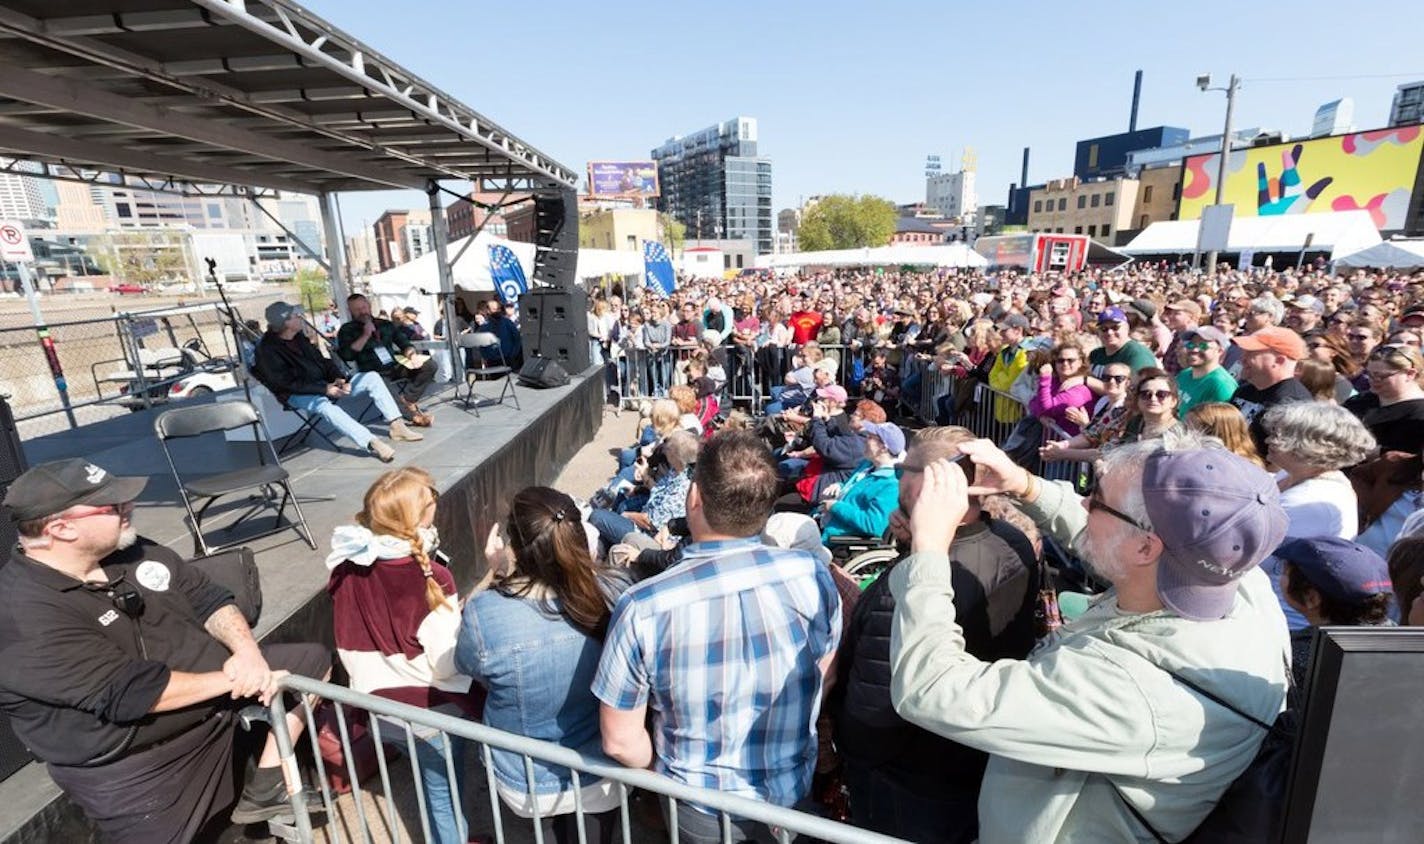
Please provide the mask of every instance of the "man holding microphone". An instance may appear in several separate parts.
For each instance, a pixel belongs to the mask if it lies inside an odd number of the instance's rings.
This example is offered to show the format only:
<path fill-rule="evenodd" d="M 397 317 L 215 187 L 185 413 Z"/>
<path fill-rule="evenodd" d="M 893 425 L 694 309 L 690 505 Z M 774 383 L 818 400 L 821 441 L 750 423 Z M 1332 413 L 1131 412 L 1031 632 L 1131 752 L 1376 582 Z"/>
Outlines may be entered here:
<path fill-rule="evenodd" d="M 416 405 L 437 374 L 438 366 L 428 354 L 415 366 L 407 365 L 418 360 L 418 352 L 407 337 L 390 321 L 373 316 L 369 300 L 362 294 L 353 294 L 346 300 L 351 319 L 341 326 L 337 334 L 337 352 L 342 359 L 354 364 L 360 372 L 376 372 L 392 386 L 391 392 L 396 395 L 403 411 L 413 425 L 426 428 L 432 424 L 432 418 Z M 393 382 L 403 380 L 404 384 L 398 392 Z"/>

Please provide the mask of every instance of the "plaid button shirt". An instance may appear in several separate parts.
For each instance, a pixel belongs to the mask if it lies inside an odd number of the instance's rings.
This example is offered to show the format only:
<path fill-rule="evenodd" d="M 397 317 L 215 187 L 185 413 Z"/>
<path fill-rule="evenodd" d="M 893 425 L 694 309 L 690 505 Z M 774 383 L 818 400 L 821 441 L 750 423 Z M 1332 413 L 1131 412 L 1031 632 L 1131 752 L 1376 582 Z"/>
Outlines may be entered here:
<path fill-rule="evenodd" d="M 592 692 L 605 704 L 624 711 L 648 705 L 654 710 L 654 745 L 657 771 L 689 785 L 740 794 L 788 807 L 808 794 L 817 750 L 815 722 L 823 689 L 819 661 L 835 650 L 841 635 L 841 602 L 828 568 L 806 552 L 767 547 L 753 538 L 688 544 L 681 564 L 628 590 L 615 607 Z"/>

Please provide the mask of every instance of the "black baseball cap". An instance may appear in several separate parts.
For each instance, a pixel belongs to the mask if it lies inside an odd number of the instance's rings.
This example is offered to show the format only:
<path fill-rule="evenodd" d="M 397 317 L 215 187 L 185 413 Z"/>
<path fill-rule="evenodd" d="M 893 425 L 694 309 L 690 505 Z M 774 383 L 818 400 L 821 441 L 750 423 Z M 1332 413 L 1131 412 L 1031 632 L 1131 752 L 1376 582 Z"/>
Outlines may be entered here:
<path fill-rule="evenodd" d="M 134 500 L 146 485 L 147 477 L 118 477 L 82 457 L 39 464 L 20 475 L 8 488 L 3 503 L 14 521 L 21 522 L 53 515 L 79 504 L 100 505 L 118 505 Z"/>

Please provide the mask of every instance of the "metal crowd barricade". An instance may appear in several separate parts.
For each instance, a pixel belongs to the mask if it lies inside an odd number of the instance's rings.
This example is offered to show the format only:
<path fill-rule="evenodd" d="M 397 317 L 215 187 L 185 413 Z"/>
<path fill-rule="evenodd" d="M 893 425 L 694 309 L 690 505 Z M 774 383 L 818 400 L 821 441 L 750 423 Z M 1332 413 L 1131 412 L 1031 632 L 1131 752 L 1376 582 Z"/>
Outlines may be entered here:
<path fill-rule="evenodd" d="M 1040 476 L 1047 480 L 1069 480 L 1078 494 L 1085 495 L 1091 490 L 1093 475 L 1093 467 L 1089 462 L 1059 460 L 1055 461 L 1043 461 Z M 1043 444 L 1055 441 L 1065 441 L 1073 438 L 1065 430 L 1050 420 L 1044 422 Z"/>
<path fill-rule="evenodd" d="M 391 772 L 381 745 L 381 723 L 397 722 L 404 733 L 406 756 L 410 763 L 424 840 L 431 840 L 415 747 L 415 727 L 439 730 L 446 769 L 452 783 L 457 781 L 450 736 L 478 743 L 489 791 L 490 810 L 497 844 L 506 842 L 505 811 L 497 791 L 491 749 L 521 754 L 531 796 L 533 792 L 533 759 L 570 769 L 580 844 L 586 844 L 580 791 L 585 781 L 612 780 L 619 793 L 619 816 L 624 844 L 634 842 L 628 801 L 632 788 L 654 793 L 666 798 L 669 818 L 668 841 L 678 842 L 676 818 L 680 803 L 692 803 L 714 810 L 720 819 L 722 842 L 730 842 L 733 817 L 767 824 L 783 844 L 802 834 L 835 844 L 902 844 L 906 842 L 801 812 L 742 797 L 686 785 L 650 771 L 630 769 L 547 742 L 507 733 L 468 720 L 392 701 L 305 677 L 287 674 L 279 682 L 281 688 L 302 695 L 301 712 L 309 739 L 327 823 L 327 837 L 336 844 L 342 841 L 335 803 L 318 743 L 318 729 L 311 701 L 313 695 L 333 703 L 357 817 L 355 825 L 366 843 L 374 840 L 365 812 L 365 797 L 355 765 L 346 713 L 357 709 L 368 712 L 371 734 L 375 742 L 384 806 L 377 805 L 393 841 L 402 841 L 393 797 Z M 296 747 L 288 729 L 283 694 L 271 698 L 271 720 L 295 817 L 296 840 L 311 843 L 315 836 Z M 452 802 L 462 841 L 470 829 L 457 788 L 451 788 Z M 535 844 L 544 844 L 537 801 L 531 800 L 535 812 L 532 819 Z"/>

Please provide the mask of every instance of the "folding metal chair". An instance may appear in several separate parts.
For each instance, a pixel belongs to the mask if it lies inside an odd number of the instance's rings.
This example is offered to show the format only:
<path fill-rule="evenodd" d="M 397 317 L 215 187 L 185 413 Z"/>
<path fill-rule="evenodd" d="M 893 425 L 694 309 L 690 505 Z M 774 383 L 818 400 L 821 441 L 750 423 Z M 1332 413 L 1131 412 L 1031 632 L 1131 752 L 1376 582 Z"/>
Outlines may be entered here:
<path fill-rule="evenodd" d="M 478 418 L 480 402 L 488 400 L 496 405 L 503 404 L 507 394 L 512 399 L 516 410 L 521 410 L 515 390 L 514 370 L 506 361 L 498 338 L 490 332 L 472 332 L 461 335 L 458 340 L 460 348 L 475 350 L 473 356 L 478 366 L 468 366 L 465 371 L 466 392 L 463 400 L 466 411 L 473 407 Z M 503 384 L 498 399 L 477 395 L 474 388 L 478 382 L 502 380 Z M 490 348 L 495 350 L 496 363 L 490 363 L 483 352 Z"/>
<path fill-rule="evenodd" d="M 296 531 L 313 550 L 317 548 L 289 480 L 289 473 L 283 467 L 261 416 L 249 402 L 232 401 L 166 410 L 154 422 L 155 432 L 171 470 L 188 516 L 197 554 L 205 555 L 290 529 Z M 168 441 L 224 432 L 251 425 L 256 465 L 214 474 L 185 477 L 179 472 Z M 275 510 L 273 528 L 255 535 L 246 535 L 238 542 L 210 545 L 204 536 L 202 522 L 209 509 L 217 500 L 240 492 L 251 492 L 255 504 L 222 530 L 229 532 L 265 508 Z M 288 503 L 297 519 L 284 518 Z M 201 502 L 195 511 L 194 502 Z"/>

